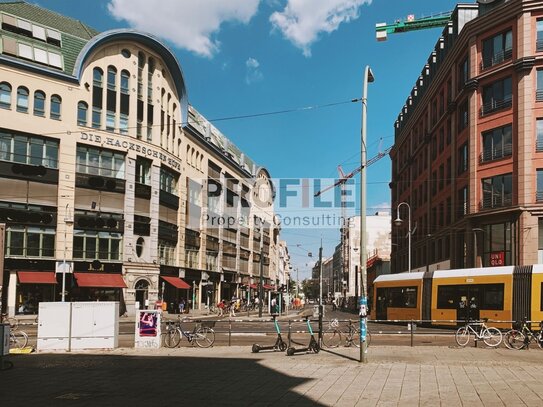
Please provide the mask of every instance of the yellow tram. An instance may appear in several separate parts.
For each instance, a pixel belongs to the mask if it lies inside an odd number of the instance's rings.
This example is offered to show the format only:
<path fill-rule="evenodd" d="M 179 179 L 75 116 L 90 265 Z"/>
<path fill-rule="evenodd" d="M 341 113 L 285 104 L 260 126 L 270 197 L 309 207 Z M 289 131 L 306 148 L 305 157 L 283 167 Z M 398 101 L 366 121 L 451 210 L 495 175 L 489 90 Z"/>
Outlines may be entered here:
<path fill-rule="evenodd" d="M 542 298 L 543 282 L 543 264 L 527 266 L 511 266 L 432 271 L 382 275 L 374 279 L 371 318 L 375 320 L 422 320 L 433 325 L 456 325 L 457 320 L 488 318 L 495 321 L 520 321 L 525 318 L 529 320 L 543 321 L 543 302 Z M 492 324 L 503 329 L 509 327 L 511 323 Z"/>

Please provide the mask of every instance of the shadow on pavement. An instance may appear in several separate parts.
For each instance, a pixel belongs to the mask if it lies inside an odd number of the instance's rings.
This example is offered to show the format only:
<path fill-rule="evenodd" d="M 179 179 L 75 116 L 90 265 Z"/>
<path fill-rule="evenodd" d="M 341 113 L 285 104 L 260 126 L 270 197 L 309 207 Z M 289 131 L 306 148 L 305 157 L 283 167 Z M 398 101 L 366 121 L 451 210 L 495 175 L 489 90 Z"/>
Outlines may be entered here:
<path fill-rule="evenodd" d="M 54 406 L 59 405 L 82 406 L 117 406 L 164 405 L 169 402 L 175 405 L 208 406 L 293 404 L 300 405 L 321 405 L 314 401 L 293 391 L 294 387 L 301 385 L 311 379 L 288 376 L 280 372 L 263 366 L 254 359 L 188 357 L 93 355 L 63 355 L 40 354 L 24 357 L 11 357 L 15 368 L 0 372 L 0 398 L 2 405 L 19 406 Z"/>

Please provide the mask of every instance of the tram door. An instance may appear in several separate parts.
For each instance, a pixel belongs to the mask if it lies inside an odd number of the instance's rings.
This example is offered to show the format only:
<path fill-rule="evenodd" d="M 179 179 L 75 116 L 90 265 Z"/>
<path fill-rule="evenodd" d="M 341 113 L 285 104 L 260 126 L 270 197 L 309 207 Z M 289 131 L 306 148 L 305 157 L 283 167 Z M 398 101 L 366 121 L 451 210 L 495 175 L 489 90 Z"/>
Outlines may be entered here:
<path fill-rule="evenodd" d="M 480 316 L 479 310 L 480 300 L 480 292 L 479 287 L 474 285 L 473 286 L 465 285 L 458 287 L 457 295 L 458 299 L 457 304 L 457 320 L 462 321 L 475 320 L 479 320 Z"/>
<path fill-rule="evenodd" d="M 387 290 L 383 288 L 378 288 L 377 290 L 376 307 L 376 319 L 380 320 L 384 320 L 388 319 L 387 316 L 387 311 L 388 301 L 386 297 L 386 292 Z"/>

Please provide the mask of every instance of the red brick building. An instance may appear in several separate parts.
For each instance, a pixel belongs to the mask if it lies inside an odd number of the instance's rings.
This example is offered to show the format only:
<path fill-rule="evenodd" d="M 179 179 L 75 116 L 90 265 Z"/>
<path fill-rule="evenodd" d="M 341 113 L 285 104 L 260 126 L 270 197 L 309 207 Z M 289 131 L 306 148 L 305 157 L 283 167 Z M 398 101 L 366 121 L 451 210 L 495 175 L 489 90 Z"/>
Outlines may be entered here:
<path fill-rule="evenodd" d="M 391 189 L 393 211 L 402 202 L 409 203 L 412 221 L 411 271 L 503 265 L 527 265 L 542 262 L 543 244 L 543 1 L 525 0 L 497 1 L 486 4 L 458 4 L 422 71 L 395 124 L 395 145 L 390 154 L 393 162 Z M 407 221 L 400 227 L 393 226 L 392 271 L 399 272 L 408 270 Z M 402 219 L 407 219 L 407 205 L 402 205 L 400 212 Z"/>

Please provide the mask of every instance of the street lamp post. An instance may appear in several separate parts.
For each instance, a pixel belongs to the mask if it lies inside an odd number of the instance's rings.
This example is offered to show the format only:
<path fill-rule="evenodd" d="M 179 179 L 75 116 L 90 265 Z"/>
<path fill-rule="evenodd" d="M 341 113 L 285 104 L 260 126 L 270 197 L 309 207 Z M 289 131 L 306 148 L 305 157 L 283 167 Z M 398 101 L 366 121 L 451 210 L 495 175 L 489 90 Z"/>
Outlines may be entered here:
<path fill-rule="evenodd" d="M 411 238 L 412 234 L 411 223 L 411 209 L 410 205 L 406 202 L 402 202 L 398 204 L 397 209 L 397 219 L 393 222 L 397 226 L 401 226 L 403 222 L 404 221 L 400 218 L 400 214 L 399 212 L 400 208 L 402 205 L 406 205 L 408 209 L 408 271 L 410 274 L 411 270 Z"/>
<path fill-rule="evenodd" d="M 360 253 L 361 289 L 359 320 L 360 330 L 360 357 L 359 362 L 367 363 L 366 321 L 367 315 L 367 271 L 366 264 L 367 260 L 366 239 L 366 172 L 367 154 L 366 139 L 367 91 L 368 83 L 374 82 L 374 76 L 369 66 L 366 66 L 364 71 L 362 95 L 361 132 L 361 164 L 360 181 L 361 185 L 360 190 Z"/>
<path fill-rule="evenodd" d="M 73 225 L 73 220 L 70 216 L 68 210 L 70 204 L 66 204 L 64 221 L 65 225 L 64 232 L 64 247 L 63 256 L 62 279 L 62 287 L 61 302 L 65 302 L 66 272 L 66 262 L 67 240 L 67 230 L 69 226 Z"/>

